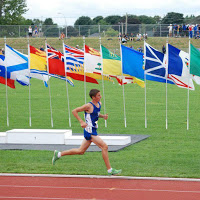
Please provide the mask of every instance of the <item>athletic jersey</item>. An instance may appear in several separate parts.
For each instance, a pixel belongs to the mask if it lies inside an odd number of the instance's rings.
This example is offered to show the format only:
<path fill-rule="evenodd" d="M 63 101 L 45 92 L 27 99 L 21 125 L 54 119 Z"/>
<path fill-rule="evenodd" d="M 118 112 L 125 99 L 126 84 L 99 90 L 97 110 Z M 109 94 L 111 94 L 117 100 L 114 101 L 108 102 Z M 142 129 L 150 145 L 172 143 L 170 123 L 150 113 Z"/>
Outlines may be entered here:
<path fill-rule="evenodd" d="M 98 109 L 92 102 L 88 102 L 91 103 L 93 106 L 93 112 L 91 113 L 86 113 L 85 111 L 85 119 L 88 126 L 87 125 L 86 129 L 89 128 L 96 128 L 97 130 L 98 126 L 98 120 L 100 112 L 101 106 L 101 105 L 98 101 L 99 107 Z"/>

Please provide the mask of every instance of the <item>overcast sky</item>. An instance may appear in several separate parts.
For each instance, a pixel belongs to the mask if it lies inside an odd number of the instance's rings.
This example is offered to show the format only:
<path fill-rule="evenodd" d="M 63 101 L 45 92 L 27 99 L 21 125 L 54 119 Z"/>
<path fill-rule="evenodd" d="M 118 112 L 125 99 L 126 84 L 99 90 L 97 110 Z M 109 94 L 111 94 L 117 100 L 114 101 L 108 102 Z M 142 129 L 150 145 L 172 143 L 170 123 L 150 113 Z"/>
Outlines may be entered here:
<path fill-rule="evenodd" d="M 54 22 L 60 25 L 64 25 L 66 20 L 67 25 L 73 25 L 76 20 L 81 16 L 88 16 L 92 18 L 97 16 L 101 16 L 105 17 L 111 15 L 118 15 L 122 16 L 126 14 L 144 15 L 151 16 L 158 15 L 162 17 L 169 12 L 176 12 L 183 13 L 184 16 L 193 14 L 196 16 L 200 15 L 200 0 L 138 0 L 101 0 L 97 1 L 93 0 L 26 0 L 27 4 L 28 10 L 24 17 L 31 19 L 38 18 L 44 20 L 47 18 L 52 18 Z"/>

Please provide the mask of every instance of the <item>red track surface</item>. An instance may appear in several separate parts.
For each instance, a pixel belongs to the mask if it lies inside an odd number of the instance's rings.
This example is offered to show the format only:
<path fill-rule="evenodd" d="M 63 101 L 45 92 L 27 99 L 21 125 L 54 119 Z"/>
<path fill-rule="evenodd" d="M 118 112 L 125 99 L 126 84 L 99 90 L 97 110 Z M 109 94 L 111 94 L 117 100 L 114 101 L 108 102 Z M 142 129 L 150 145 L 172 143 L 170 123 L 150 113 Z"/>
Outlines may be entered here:
<path fill-rule="evenodd" d="M 200 182 L 184 181 L 148 180 L 125 179 L 83 178 L 76 178 L 54 177 L 36 177 L 0 176 L 0 200 L 10 200 L 8 199 L 17 200 L 78 200 L 139 200 L 200 200 Z"/>

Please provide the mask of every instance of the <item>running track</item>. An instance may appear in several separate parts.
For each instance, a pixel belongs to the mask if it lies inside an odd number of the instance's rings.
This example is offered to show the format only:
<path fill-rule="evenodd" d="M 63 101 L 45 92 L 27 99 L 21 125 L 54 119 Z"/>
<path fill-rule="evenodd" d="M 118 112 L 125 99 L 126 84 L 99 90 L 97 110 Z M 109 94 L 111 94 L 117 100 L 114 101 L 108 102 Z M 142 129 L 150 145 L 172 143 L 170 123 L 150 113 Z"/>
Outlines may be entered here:
<path fill-rule="evenodd" d="M 156 178 L 123 177 L 85 176 L 39 175 L 0 174 L 0 200 L 200 200 L 200 179 L 178 179 Z"/>

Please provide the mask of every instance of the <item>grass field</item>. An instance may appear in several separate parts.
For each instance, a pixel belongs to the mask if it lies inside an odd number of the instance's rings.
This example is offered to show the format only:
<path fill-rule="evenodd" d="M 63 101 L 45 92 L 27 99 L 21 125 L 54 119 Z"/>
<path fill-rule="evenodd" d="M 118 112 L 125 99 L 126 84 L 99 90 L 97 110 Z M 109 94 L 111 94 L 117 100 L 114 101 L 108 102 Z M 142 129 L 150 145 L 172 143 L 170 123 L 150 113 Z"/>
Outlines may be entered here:
<path fill-rule="evenodd" d="M 200 153 L 199 149 L 200 141 L 200 89 L 198 85 L 195 85 L 195 91 L 190 91 L 190 129 L 186 131 L 187 107 L 187 90 L 181 89 L 174 85 L 168 85 L 168 131 L 165 127 L 165 84 L 152 82 L 148 81 L 146 86 L 147 90 L 147 113 L 148 127 L 144 128 L 144 89 L 135 84 L 125 85 L 126 112 L 127 118 L 127 128 L 124 127 L 124 121 L 122 87 L 116 83 L 105 82 L 105 100 L 106 111 L 109 115 L 108 123 L 108 127 L 105 128 L 103 119 L 99 119 L 99 133 L 134 134 L 140 134 L 151 135 L 148 139 L 115 153 L 109 153 L 111 163 L 113 167 L 123 169 L 122 175 L 127 176 L 148 176 L 171 177 L 187 177 L 200 178 L 199 168 L 200 164 Z M 34 151 L 0 150 L 0 172 L 13 173 L 44 173 L 77 174 L 106 174 L 106 169 L 100 152 L 89 152 L 82 156 L 70 156 L 62 158 L 57 162 L 55 166 L 50 165 L 53 152 L 47 151 Z M 10 121 L 10 128 L 6 124 L 6 109 L 5 86 L 0 84 L 0 132 L 16 128 L 29 128 L 29 121 L 28 87 L 23 87 L 16 83 L 16 90 L 8 88 L 9 115 Z M 42 82 L 37 80 L 31 79 L 31 92 L 32 128 L 51 128 L 49 98 L 49 90 L 43 86 Z M 63 81 L 51 78 L 50 82 L 51 86 L 52 103 L 54 124 L 54 129 L 65 129 L 69 128 L 66 92 L 65 82 Z M 71 109 L 84 104 L 84 86 L 83 82 L 74 81 L 75 87 L 69 86 L 69 95 Z M 15 48 L 25 48 L 25 41 L 10 40 L 8 44 Z M 72 117 L 72 129 L 74 133 L 82 133 L 82 129 L 74 117 Z M 159 44 L 156 39 L 150 38 L 148 43 L 157 48 L 162 46 L 166 38 L 161 38 Z M 180 43 L 177 42 L 181 38 L 173 39 L 172 44 L 176 46 L 176 42 L 183 48 L 187 48 L 187 39 L 180 40 Z M 102 90 L 102 85 L 100 80 L 98 85 L 87 83 L 87 95 L 91 88 L 97 88 Z M 111 48 L 117 48 L 118 41 L 107 41 L 104 45 Z M 93 39 L 87 42 L 94 48 L 99 42 Z M 76 40 L 68 39 L 71 45 L 81 44 Z M 55 39 L 55 46 L 52 39 L 51 45 L 59 48 L 56 44 L 61 42 Z M 41 45 L 36 38 L 37 43 L 36 47 Z M 199 40 L 193 40 L 200 44 Z M 33 46 L 35 42 L 31 41 Z M 87 101 L 90 100 L 88 95 Z"/>

